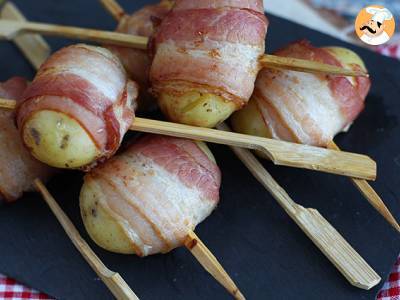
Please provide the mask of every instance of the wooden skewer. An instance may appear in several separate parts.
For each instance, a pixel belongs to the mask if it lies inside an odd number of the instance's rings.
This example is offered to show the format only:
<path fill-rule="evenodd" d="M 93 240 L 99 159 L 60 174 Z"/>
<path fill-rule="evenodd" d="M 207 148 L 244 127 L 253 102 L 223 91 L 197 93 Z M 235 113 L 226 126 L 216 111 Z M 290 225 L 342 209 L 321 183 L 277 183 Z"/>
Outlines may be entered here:
<path fill-rule="evenodd" d="M 400 232 L 400 226 L 383 201 L 380 197 L 368 182 L 364 180 L 357 179 L 351 178 L 351 180 L 358 189 L 362 194 L 368 201 L 398 232 Z M 340 148 L 332 141 L 328 144 L 328 148 L 333 150 L 340 151 Z"/>
<path fill-rule="evenodd" d="M 42 195 L 44 199 L 56 217 L 75 246 L 87 262 L 106 285 L 117 299 L 135 300 L 139 299 L 119 274 L 108 269 L 97 256 L 81 236 L 73 224 L 60 207 L 41 181 L 37 178 L 34 182 L 36 188 Z"/>
<path fill-rule="evenodd" d="M 60 214 L 56 215 L 66 232 L 70 232 L 73 238 L 69 235 L 71 240 L 91 266 L 117 299 L 126 300 L 134 300 L 139 299 L 126 283 L 120 275 L 108 269 L 95 254 L 81 237 L 72 223 L 54 200 L 50 196 L 48 205 L 52 207 Z M 18 47 L 36 70 L 39 69 L 40 65 L 47 59 L 51 52 L 50 47 L 44 39 L 38 35 L 24 35 L 16 38 L 14 41 Z M 25 17 L 13 3 L 7 2 L 0 13 L 0 17 L 6 19 L 25 20 Z M 41 189 L 43 193 L 48 192 L 40 180 L 36 180 L 35 185 L 37 189 Z"/>
<path fill-rule="evenodd" d="M 335 66 L 312 61 L 293 58 L 287 57 L 283 57 L 272 55 L 265 54 L 260 60 L 261 65 L 266 68 L 279 69 L 286 69 L 294 71 L 316 73 L 336 75 L 344 75 L 344 69 L 340 67 Z M 348 75 L 349 76 L 370 77 L 366 72 L 362 71 L 349 70 Z"/>
<path fill-rule="evenodd" d="M 48 57 L 51 51 L 49 46 L 42 37 L 36 34 L 30 35 L 21 35 L 15 37 L 14 41 L 18 48 L 23 52 L 24 56 L 28 59 L 35 69 L 38 69 L 41 65 Z M 0 18 L 5 19 L 19 21 L 26 21 L 26 19 L 14 4 L 8 1 L 1 10 L 0 13 Z"/>
<path fill-rule="evenodd" d="M 81 254 L 111 291 L 117 299 L 127 299 L 134 300 L 138 298 L 118 273 L 110 271 L 101 261 L 82 238 L 77 230 L 62 210 L 41 181 L 37 178 L 34 183 L 36 188 L 42 195 L 54 214 L 57 218 L 67 234 Z M 215 257 L 195 233 L 191 230 L 188 234 L 184 243 L 186 247 L 194 256 L 205 269 L 209 273 L 236 299 L 245 299 L 241 292 Z"/>
<path fill-rule="evenodd" d="M 275 198 L 290 216 L 316 245 L 333 263 L 345 276 L 352 285 L 367 289 L 371 288 L 380 282 L 380 278 L 372 269 L 356 252 L 317 210 L 306 209 L 295 203 L 283 189 L 278 184 L 267 171 L 259 162 L 250 151 L 235 147 L 231 147 L 236 154 L 253 174 L 261 183 Z M 104 6 L 115 18 L 116 14 L 120 16 L 124 15 L 122 8 L 113 0 L 101 0 Z M 223 124 L 217 127 L 222 130 L 226 130 L 230 131 L 227 125 Z M 192 244 L 192 241 L 188 239 L 185 245 Z M 118 12 L 113 11 L 115 7 L 118 7 Z M 118 22 L 120 18 L 116 18 Z M 336 255 L 340 252 L 340 256 Z M 356 256 L 356 260 L 352 259 Z"/>
<path fill-rule="evenodd" d="M 375 180 L 376 174 L 376 163 L 368 157 L 359 154 L 339 152 L 337 151 L 326 152 L 321 148 L 291 143 L 270 139 L 230 132 L 223 132 L 219 130 L 210 129 L 191 126 L 168 122 L 139 118 L 135 118 L 135 120 L 129 129 L 142 132 L 166 135 L 192 139 L 238 147 L 262 151 L 276 164 L 287 166 L 307 169 L 370 180 Z"/>
<path fill-rule="evenodd" d="M 337 151 L 265 138 L 205 128 L 191 126 L 168 122 L 140 118 L 136 118 L 129 129 L 136 131 L 185 138 L 238 147 L 262 151 L 276 164 L 286 166 L 313 170 L 351 177 L 370 180 L 375 180 L 376 176 L 376 163 L 370 158 L 364 155 Z M 0 107 L 11 109 L 15 107 L 17 101 L 0 98 Z"/>
<path fill-rule="evenodd" d="M 318 211 L 314 209 L 307 209 L 293 201 L 283 188 L 276 182 L 270 174 L 250 151 L 235 147 L 231 147 L 234 152 L 263 186 L 268 190 L 281 206 L 303 231 L 345 277 L 351 284 L 357 287 L 368 290 L 377 285 L 381 279 L 379 276 L 368 264 Z M 227 125 L 222 124 L 217 127 L 222 130 L 230 130 Z"/>
<path fill-rule="evenodd" d="M 124 10 L 119 4 L 119 3 L 113 0 L 100 0 L 100 2 L 103 6 L 111 15 L 116 21 L 120 21 L 123 16 L 125 15 L 125 11 Z"/>
<path fill-rule="evenodd" d="M 207 247 L 203 243 L 197 235 L 192 231 L 188 233 L 188 234 L 186 239 L 184 243 L 186 247 L 193 255 L 209 274 L 210 274 L 236 299 L 245 299 L 245 298 L 233 281 L 227 273 L 223 268 L 215 257 Z"/>
<path fill-rule="evenodd" d="M 5 20 L 0 20 L 0 38 L 11 39 L 22 33 L 36 33 L 91 41 L 94 42 L 110 44 L 141 49 L 147 49 L 148 39 L 149 38 L 127 34 L 74 27 L 41 23 L 29 22 L 24 22 Z M 283 57 L 269 55 L 262 57 L 261 62 L 264 67 L 268 67 L 288 69 L 305 72 L 315 72 L 346 76 L 362 76 L 369 77 L 368 73 L 361 71 L 357 71 L 341 68 L 326 64 L 326 65 L 305 60 L 295 59 L 290 59 Z"/>
<path fill-rule="evenodd" d="M 114 32 L 89 29 L 85 29 L 77 27 L 65 26 L 31 22 L 23 22 L 7 20 L 0 20 L 0 38 L 4 38 L 10 40 L 23 33 L 35 33 L 53 36 L 59 36 L 68 38 L 84 40 L 101 43 L 102 44 L 106 43 L 120 46 L 131 47 L 139 49 L 147 49 L 148 38 L 144 37 Z"/>

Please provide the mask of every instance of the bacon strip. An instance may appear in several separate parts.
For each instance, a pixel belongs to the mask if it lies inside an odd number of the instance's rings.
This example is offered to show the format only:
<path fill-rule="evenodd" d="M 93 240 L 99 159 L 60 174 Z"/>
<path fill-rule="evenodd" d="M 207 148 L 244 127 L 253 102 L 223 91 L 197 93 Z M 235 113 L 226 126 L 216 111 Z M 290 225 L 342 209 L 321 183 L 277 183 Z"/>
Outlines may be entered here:
<path fill-rule="evenodd" d="M 119 59 L 106 49 L 80 44 L 64 48 L 54 54 L 42 65 L 35 78 L 24 94 L 23 100 L 17 110 L 17 122 L 19 128 L 23 128 L 25 121 L 33 114 L 42 110 L 50 110 L 62 112 L 77 120 L 92 138 L 102 154 L 102 158 L 110 157 L 117 150 L 124 135 L 133 121 L 134 116 L 135 102 L 138 92 L 136 84 L 128 79 Z"/>
<path fill-rule="evenodd" d="M 155 5 L 148 5 L 137 11 L 131 15 L 127 15 L 122 18 L 116 30 L 118 32 L 129 34 L 149 37 L 153 35 L 155 28 L 155 24 L 159 23 L 167 14 L 170 10 L 171 6 L 166 4 L 164 1 Z M 151 61 L 147 51 L 115 46 L 107 46 L 111 51 L 119 57 L 126 70 L 131 78 L 140 84 L 141 88 L 141 93 L 145 93 L 149 86 L 149 73 Z"/>
<path fill-rule="evenodd" d="M 141 139 L 122 154 L 111 159 L 85 176 L 85 183 L 96 187 L 99 198 L 98 204 L 117 219 L 131 240 L 132 247 L 139 256 L 144 256 L 159 253 L 164 253 L 182 245 L 188 230 L 192 230 L 212 212 L 219 200 L 219 191 L 221 180 L 220 170 L 194 142 L 188 140 L 154 135 L 148 135 Z"/>
<path fill-rule="evenodd" d="M 334 76 L 325 76 L 289 71 L 280 71 L 263 69 L 257 78 L 255 92 L 253 97 L 257 104 L 266 124 L 274 138 L 295 142 L 319 146 L 326 146 L 328 142 L 332 140 L 335 135 L 348 127 L 363 110 L 365 98 L 370 88 L 371 82 L 366 78 L 355 78 L 354 86 L 350 78 Z M 276 53 L 276 55 L 311 60 L 338 66 L 343 66 L 336 58 L 326 50 L 313 47 L 308 41 L 301 41 L 292 44 Z M 360 69 L 359 65 L 354 65 L 353 69 Z"/>
<path fill-rule="evenodd" d="M 48 178 L 52 172 L 50 168 L 35 160 L 24 147 L 19 137 L 19 134 L 14 121 L 14 113 L 6 110 L 0 110 L 0 198 L 0 202 L 3 200 L 10 202 L 17 200 L 24 192 L 33 191 L 33 180 L 37 178 L 44 180 Z M 27 86 L 27 82 L 24 78 L 15 77 L 5 82 L 0 84 L 0 97 L 11 99 L 19 100 Z"/>
<path fill-rule="evenodd" d="M 176 82 L 185 82 L 188 86 L 192 85 L 196 87 L 201 86 L 201 90 L 223 96 L 228 100 L 236 103 L 238 108 L 245 104 L 252 94 L 256 77 L 260 67 L 258 61 L 259 57 L 264 53 L 268 21 L 264 15 L 261 1 L 196 1 L 183 0 L 177 1 L 173 9 L 163 21 L 153 39 L 154 58 L 150 73 L 154 94 L 161 94 L 165 89 L 173 87 L 177 88 Z"/>

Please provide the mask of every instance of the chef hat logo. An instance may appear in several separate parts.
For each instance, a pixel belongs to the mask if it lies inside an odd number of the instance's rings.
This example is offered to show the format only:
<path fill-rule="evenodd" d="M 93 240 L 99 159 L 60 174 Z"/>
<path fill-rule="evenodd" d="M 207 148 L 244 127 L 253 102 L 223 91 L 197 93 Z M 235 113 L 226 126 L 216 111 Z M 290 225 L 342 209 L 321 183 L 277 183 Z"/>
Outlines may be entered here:
<path fill-rule="evenodd" d="M 386 43 L 390 40 L 394 33 L 395 29 L 395 19 L 392 13 L 386 8 L 382 6 L 377 5 L 373 5 L 367 7 L 360 11 L 355 23 L 355 29 L 357 34 L 361 41 L 367 44 L 376 46 L 381 45 Z"/>

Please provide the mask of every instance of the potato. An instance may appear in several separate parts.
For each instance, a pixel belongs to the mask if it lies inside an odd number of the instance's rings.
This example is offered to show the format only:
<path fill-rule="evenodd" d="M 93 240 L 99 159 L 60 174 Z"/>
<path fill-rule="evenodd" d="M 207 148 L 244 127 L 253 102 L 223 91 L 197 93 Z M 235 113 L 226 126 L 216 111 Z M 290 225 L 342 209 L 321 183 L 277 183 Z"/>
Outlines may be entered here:
<path fill-rule="evenodd" d="M 101 154 L 92 139 L 82 126 L 77 121 L 62 113 L 48 110 L 44 110 L 35 113 L 27 119 L 22 129 L 22 136 L 25 144 L 31 151 L 34 157 L 43 162 L 51 166 L 59 168 L 78 168 L 89 164 L 96 160 Z"/>
<path fill-rule="evenodd" d="M 215 95 L 209 93 L 205 93 L 194 90 L 183 94 L 162 92 L 159 96 L 159 106 L 164 113 L 171 121 L 195 126 L 212 128 L 213 127 L 227 119 L 237 108 L 236 104 L 231 101 L 227 101 L 223 97 Z"/>
<path fill-rule="evenodd" d="M 272 138 L 272 135 L 269 129 L 265 125 L 263 118 L 259 110 L 258 110 L 254 94 L 249 102 L 247 106 L 241 110 L 233 114 L 231 121 L 234 131 L 246 134 L 264 137 L 268 138 Z M 350 68 L 352 64 L 357 64 L 361 66 L 365 71 L 366 69 L 365 64 L 359 56 L 354 52 L 350 50 L 344 48 L 336 47 L 326 47 L 325 49 L 329 51 L 333 55 L 346 67 Z M 350 81 L 354 86 L 355 82 L 351 76 Z M 261 156 L 265 157 L 266 156 L 259 153 Z"/>
<path fill-rule="evenodd" d="M 136 254 L 136 253 L 130 241 L 132 237 L 128 236 L 128 232 L 123 228 L 123 221 L 119 223 L 118 217 L 110 211 L 110 208 L 106 206 L 105 196 L 95 179 L 90 178 L 90 173 L 85 180 L 80 195 L 80 209 L 84 225 L 88 233 L 95 243 L 101 247 L 109 251 L 122 254 Z M 211 160 L 215 162 L 214 156 L 205 143 L 201 142 L 196 142 L 199 147 Z"/>

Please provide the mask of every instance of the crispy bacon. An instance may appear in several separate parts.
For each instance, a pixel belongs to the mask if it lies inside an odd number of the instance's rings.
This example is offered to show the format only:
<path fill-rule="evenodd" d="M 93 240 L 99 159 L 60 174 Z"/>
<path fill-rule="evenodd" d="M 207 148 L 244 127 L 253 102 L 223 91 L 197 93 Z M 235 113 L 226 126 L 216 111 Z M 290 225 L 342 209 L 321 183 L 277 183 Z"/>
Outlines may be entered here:
<path fill-rule="evenodd" d="M 79 122 L 88 133 L 102 154 L 102 158 L 110 157 L 117 150 L 124 135 L 133 121 L 134 116 L 135 102 L 138 92 L 137 86 L 134 82 L 127 80 L 127 76 L 118 58 L 106 49 L 80 44 L 64 48 L 54 54 L 42 65 L 35 78 L 24 94 L 22 103 L 17 108 L 17 122 L 20 129 L 24 127 L 24 122 L 33 114 L 42 110 L 51 110 L 65 113 Z"/>
<path fill-rule="evenodd" d="M 218 166 L 205 155 L 195 142 L 183 139 L 152 135 L 148 135 L 138 141 L 122 154 L 111 159 L 85 176 L 85 183 L 97 188 L 99 198 L 97 203 L 111 215 L 115 216 L 131 240 L 132 247 L 139 256 L 144 256 L 159 253 L 164 253 L 182 245 L 188 231 L 192 230 L 212 212 L 219 200 L 219 191 L 221 180 L 221 175 Z"/>
<path fill-rule="evenodd" d="M 10 111 L 0 110 L 0 202 L 3 200 L 10 202 L 17 200 L 25 192 L 33 190 L 33 180 L 37 178 L 44 180 L 52 173 L 50 168 L 40 163 L 30 156 L 29 152 L 24 148 L 14 121 L 14 113 Z M 15 77 L 5 82 L 0 84 L 0 97 L 11 99 L 19 100 L 27 86 L 27 82 L 24 78 Z"/>
<path fill-rule="evenodd" d="M 162 22 L 153 39 L 154 58 L 150 73 L 154 94 L 160 94 L 165 89 L 180 86 L 185 89 L 189 86 L 200 87 L 202 91 L 218 94 L 236 103 L 238 108 L 247 102 L 253 91 L 255 79 L 260 67 L 258 61 L 259 57 L 264 53 L 265 43 L 268 21 L 264 15 L 261 1 L 196 1 L 183 0 L 177 1 L 173 9 Z M 179 82 L 179 85 L 173 84 Z"/>
<path fill-rule="evenodd" d="M 368 78 L 356 78 L 353 84 L 350 78 L 335 76 L 326 76 L 290 71 L 282 71 L 263 69 L 257 78 L 254 98 L 269 130 L 275 138 L 311 145 L 324 146 L 338 133 L 348 128 L 363 109 L 365 99 L 371 84 Z M 331 54 L 327 50 L 314 47 L 307 41 L 301 41 L 292 44 L 277 52 L 276 55 L 311 60 L 338 66 L 342 66 L 340 62 Z M 360 69 L 359 65 L 354 65 L 353 69 Z"/>

